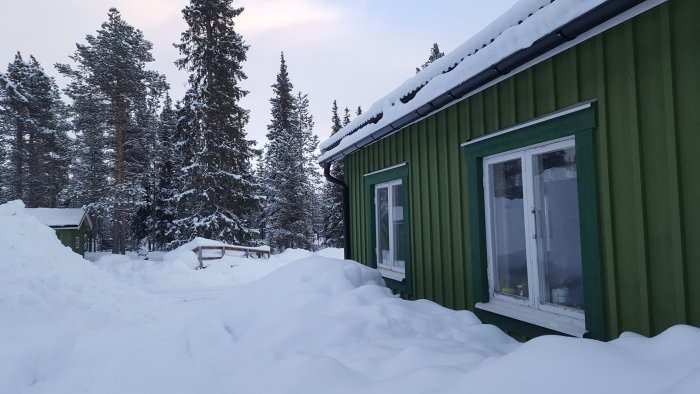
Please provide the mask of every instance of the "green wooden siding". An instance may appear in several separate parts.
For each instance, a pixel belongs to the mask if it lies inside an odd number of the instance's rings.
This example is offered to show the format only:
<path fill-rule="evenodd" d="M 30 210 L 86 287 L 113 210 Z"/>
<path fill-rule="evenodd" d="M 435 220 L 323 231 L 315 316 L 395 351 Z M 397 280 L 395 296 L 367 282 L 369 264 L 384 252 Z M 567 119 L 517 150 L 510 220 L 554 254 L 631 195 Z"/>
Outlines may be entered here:
<path fill-rule="evenodd" d="M 75 252 L 79 254 L 84 255 L 84 233 L 82 230 L 74 229 L 57 229 L 56 234 L 59 239 L 63 245 L 70 247 Z M 80 244 L 76 249 L 76 237 L 80 237 Z"/>
<path fill-rule="evenodd" d="M 696 41 L 700 34 L 700 3 L 694 0 L 671 0 L 477 94 L 346 157 L 345 164 L 351 199 L 353 258 L 367 264 L 368 220 L 363 175 L 403 162 L 408 162 L 414 298 L 427 298 L 454 309 L 473 309 L 475 299 L 473 295 L 468 206 L 470 197 L 466 190 L 467 166 L 458 146 L 463 142 L 586 100 L 596 99 L 597 126 L 594 133 L 597 162 L 598 200 L 607 338 L 628 330 L 651 336 L 678 322 L 700 326 L 700 221 L 700 182 L 696 182 L 700 161 L 697 151 L 700 146 L 700 46 Z"/>

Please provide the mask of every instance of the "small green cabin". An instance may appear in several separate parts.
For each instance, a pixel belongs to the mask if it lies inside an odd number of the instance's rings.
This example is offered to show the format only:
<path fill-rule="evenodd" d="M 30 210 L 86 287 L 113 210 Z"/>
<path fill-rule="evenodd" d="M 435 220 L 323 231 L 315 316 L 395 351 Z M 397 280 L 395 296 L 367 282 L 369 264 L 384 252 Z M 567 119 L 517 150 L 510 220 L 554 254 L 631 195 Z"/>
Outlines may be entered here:
<path fill-rule="evenodd" d="M 93 224 L 89 214 L 83 208 L 25 208 L 26 213 L 35 217 L 43 224 L 48 226 L 55 230 L 58 238 L 64 245 L 70 247 L 74 252 L 84 256 L 86 249 L 86 243 L 92 235 Z"/>
<path fill-rule="evenodd" d="M 319 161 L 327 170 L 334 161 L 344 164 L 344 180 L 328 179 L 347 188 L 349 257 L 379 270 L 388 286 L 407 299 L 427 298 L 450 308 L 473 310 L 484 322 L 494 324 L 515 335 L 528 338 L 553 333 L 600 339 L 613 339 L 625 330 L 653 336 L 675 324 L 700 325 L 700 154 L 700 3 L 696 0 L 522 0 L 487 28 L 404 83 L 322 144 Z"/>

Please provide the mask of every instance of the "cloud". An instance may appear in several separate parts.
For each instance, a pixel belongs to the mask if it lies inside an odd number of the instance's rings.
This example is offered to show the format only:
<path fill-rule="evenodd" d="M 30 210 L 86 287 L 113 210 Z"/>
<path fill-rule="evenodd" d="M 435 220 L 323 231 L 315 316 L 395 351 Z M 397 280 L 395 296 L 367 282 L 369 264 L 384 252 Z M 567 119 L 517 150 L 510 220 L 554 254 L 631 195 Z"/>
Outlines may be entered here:
<path fill-rule="evenodd" d="M 126 22 L 140 29 L 146 29 L 160 26 L 166 23 L 175 17 L 180 18 L 182 9 L 188 4 L 188 0 L 115 0 L 115 6 L 122 14 Z"/>
<path fill-rule="evenodd" d="M 233 5 L 240 5 L 246 8 L 244 13 L 238 18 L 237 23 L 238 30 L 244 34 L 253 34 L 316 22 L 332 22 L 340 19 L 343 13 L 341 8 L 328 5 L 316 0 L 246 0 Z"/>

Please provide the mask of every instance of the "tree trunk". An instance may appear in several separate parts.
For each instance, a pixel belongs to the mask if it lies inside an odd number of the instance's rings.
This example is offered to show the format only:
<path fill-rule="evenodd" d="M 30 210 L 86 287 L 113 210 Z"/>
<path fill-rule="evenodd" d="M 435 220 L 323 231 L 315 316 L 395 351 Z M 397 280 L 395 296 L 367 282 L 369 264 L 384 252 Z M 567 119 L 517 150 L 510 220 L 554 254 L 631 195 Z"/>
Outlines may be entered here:
<path fill-rule="evenodd" d="M 17 123 L 16 136 L 16 148 L 14 153 L 15 159 L 16 178 L 14 180 L 14 194 L 16 199 L 23 199 L 24 189 L 23 185 L 24 177 L 23 170 L 24 164 L 23 160 L 24 154 L 24 126 L 19 120 Z"/>
<path fill-rule="evenodd" d="M 37 187 L 40 180 L 37 155 L 40 153 L 35 150 L 36 138 L 34 128 L 30 126 L 28 133 L 28 143 L 26 147 L 28 168 L 27 177 L 27 181 L 25 187 L 27 194 L 25 203 L 26 202 L 27 207 L 36 208 L 39 206 L 39 191 Z"/>
<path fill-rule="evenodd" d="M 125 183 L 125 174 L 124 151 L 126 127 L 126 106 L 121 96 L 113 99 L 113 104 L 115 119 L 116 147 L 115 167 L 116 169 L 115 179 L 117 187 Z M 125 236 L 123 218 L 123 207 L 120 201 L 116 203 L 114 211 L 113 237 L 112 254 L 125 254 Z"/>

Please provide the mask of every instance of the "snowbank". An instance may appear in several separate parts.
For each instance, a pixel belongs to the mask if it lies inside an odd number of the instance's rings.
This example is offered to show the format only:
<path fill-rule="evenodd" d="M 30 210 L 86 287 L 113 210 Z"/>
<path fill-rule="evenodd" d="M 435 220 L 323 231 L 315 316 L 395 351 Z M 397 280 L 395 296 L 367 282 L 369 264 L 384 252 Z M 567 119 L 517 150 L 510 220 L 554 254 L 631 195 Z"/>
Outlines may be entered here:
<path fill-rule="evenodd" d="M 695 393 L 700 382 L 700 328 L 678 325 L 651 339 L 628 333 L 609 343 L 551 336 L 520 344 L 495 327 L 481 323 L 471 312 L 449 310 L 427 300 L 405 301 L 391 294 L 376 271 L 352 261 L 323 257 L 340 251 L 327 250 L 318 254 L 294 249 L 267 260 L 250 259 L 247 274 L 232 256 L 216 261 L 205 270 L 193 270 L 185 260 L 146 261 L 113 255 L 99 260 L 96 266 L 62 247 L 51 230 L 22 213 L 22 203 L 15 202 L 0 206 L 0 255 L 5 256 L 0 265 L 0 393 L 385 393 L 389 392 L 520 393 Z M 260 267 L 267 263 L 275 264 L 275 257 L 280 265 L 260 276 Z M 177 298 L 166 291 L 177 289 Z"/>
<path fill-rule="evenodd" d="M 35 217 L 26 213 L 23 202 L 16 200 L 0 206 L 0 301 L 0 313 L 3 325 L 30 323 L 45 321 L 53 322 L 57 319 L 68 321 L 73 320 L 76 325 L 82 324 L 113 325 L 117 321 L 133 321 L 132 311 L 126 311 L 133 302 L 142 302 L 145 294 L 120 282 L 82 258 L 59 241 L 54 230 L 43 224 Z M 85 319 L 85 315 L 90 315 L 91 319 Z"/>
<path fill-rule="evenodd" d="M 95 265 L 110 273 L 121 281 L 151 292 L 166 292 L 220 288 L 243 284 L 257 280 L 291 262 L 313 254 L 305 250 L 289 249 L 279 255 L 273 255 L 268 258 L 248 258 L 240 256 L 227 255 L 220 259 L 210 260 L 205 261 L 206 268 L 202 270 L 198 269 L 199 263 L 196 254 L 187 249 L 178 248 L 163 255 L 161 259 L 144 260 L 131 258 L 126 256 L 106 254 L 101 256 L 95 261 Z"/>
<path fill-rule="evenodd" d="M 95 330 L 144 325 L 154 320 L 151 313 L 159 309 L 159 302 L 139 290 L 119 282 L 61 244 L 53 230 L 39 222 L 37 218 L 27 214 L 21 201 L 15 201 L 0 205 L 0 299 L 0 393 L 19 393 L 47 375 L 61 369 L 71 351 L 78 342 L 81 334 Z"/>

